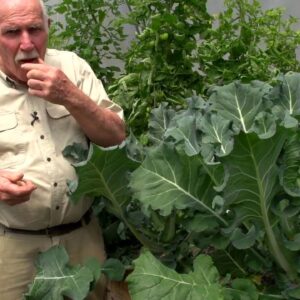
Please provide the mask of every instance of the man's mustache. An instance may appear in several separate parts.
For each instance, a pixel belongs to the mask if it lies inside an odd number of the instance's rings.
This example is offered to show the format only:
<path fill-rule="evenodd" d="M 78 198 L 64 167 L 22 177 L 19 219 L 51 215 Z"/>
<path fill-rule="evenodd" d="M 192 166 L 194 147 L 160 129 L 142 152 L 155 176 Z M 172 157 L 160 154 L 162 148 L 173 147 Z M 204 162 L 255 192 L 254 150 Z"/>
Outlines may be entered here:
<path fill-rule="evenodd" d="M 35 50 L 34 50 L 30 52 L 18 52 L 15 58 L 15 60 L 17 63 L 24 60 L 30 60 L 39 58 L 39 55 L 37 51 Z"/>

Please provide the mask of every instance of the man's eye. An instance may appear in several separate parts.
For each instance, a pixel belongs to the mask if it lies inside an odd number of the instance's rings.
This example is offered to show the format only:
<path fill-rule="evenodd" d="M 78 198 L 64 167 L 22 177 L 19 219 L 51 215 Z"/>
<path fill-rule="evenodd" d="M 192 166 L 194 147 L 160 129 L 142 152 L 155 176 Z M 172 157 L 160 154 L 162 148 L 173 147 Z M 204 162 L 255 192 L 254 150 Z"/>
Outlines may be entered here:
<path fill-rule="evenodd" d="M 9 29 L 11 30 L 6 30 L 5 33 L 7 35 L 16 35 L 20 32 L 19 31 L 18 29 Z"/>
<path fill-rule="evenodd" d="M 29 32 L 32 33 L 38 32 L 42 29 L 39 27 L 31 27 L 33 28 L 29 28 Z"/>

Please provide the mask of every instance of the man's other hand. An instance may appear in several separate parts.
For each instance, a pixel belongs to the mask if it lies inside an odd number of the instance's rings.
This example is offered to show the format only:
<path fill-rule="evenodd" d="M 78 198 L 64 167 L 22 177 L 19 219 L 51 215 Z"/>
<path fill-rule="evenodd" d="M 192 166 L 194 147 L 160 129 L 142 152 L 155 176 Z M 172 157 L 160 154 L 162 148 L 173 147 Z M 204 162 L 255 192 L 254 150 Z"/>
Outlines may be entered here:
<path fill-rule="evenodd" d="M 8 205 L 12 206 L 28 201 L 32 192 L 37 188 L 32 182 L 24 179 L 24 174 L 17 172 L 12 172 L 4 170 L 0 170 L 0 201 L 5 203 Z"/>

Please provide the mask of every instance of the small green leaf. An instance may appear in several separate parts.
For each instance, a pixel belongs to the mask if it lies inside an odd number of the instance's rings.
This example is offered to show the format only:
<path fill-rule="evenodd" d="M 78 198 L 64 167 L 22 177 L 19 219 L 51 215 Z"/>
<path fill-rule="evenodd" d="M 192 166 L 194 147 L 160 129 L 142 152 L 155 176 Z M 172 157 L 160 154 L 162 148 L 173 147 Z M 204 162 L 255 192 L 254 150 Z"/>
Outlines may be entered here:
<path fill-rule="evenodd" d="M 115 259 L 110 258 L 112 259 L 107 259 L 104 263 L 101 268 L 102 272 L 107 275 L 108 278 L 115 281 L 121 281 L 124 279 L 125 269 L 124 265 L 123 265 L 119 260 Z"/>
<path fill-rule="evenodd" d="M 225 300 L 256 300 L 260 299 L 259 296 L 257 289 L 251 281 L 246 279 L 237 279 L 232 282 L 232 284 L 231 289 L 225 289 Z"/>
<path fill-rule="evenodd" d="M 37 274 L 33 282 L 29 287 L 29 291 L 24 295 L 25 299 L 32 300 L 53 300 L 51 299 L 59 300 L 63 300 L 63 295 L 74 300 L 83 300 L 89 292 L 91 283 L 95 280 L 93 273 L 87 266 L 76 266 L 72 267 L 68 265 L 68 256 L 64 248 L 60 246 L 56 246 L 39 255 L 36 263 L 37 269 Z"/>
<path fill-rule="evenodd" d="M 231 240 L 235 248 L 240 249 L 245 249 L 249 248 L 254 245 L 258 234 L 256 231 L 256 230 L 255 226 L 251 226 L 250 230 L 245 234 L 242 232 L 240 228 L 236 228 L 233 232 L 232 237 L 231 235 Z"/>
<path fill-rule="evenodd" d="M 300 299 L 300 287 L 295 287 L 297 288 L 290 289 L 286 291 L 286 294 L 294 299 Z"/>
<path fill-rule="evenodd" d="M 289 240 L 285 238 L 283 240 L 285 247 L 292 251 L 299 251 L 300 249 L 300 233 L 298 233 L 294 235 L 292 239 Z"/>
<path fill-rule="evenodd" d="M 63 151 L 63 155 L 67 158 L 71 158 L 76 163 L 86 160 L 88 156 L 88 149 L 84 148 L 83 144 L 75 143 L 74 144 L 66 147 Z"/>

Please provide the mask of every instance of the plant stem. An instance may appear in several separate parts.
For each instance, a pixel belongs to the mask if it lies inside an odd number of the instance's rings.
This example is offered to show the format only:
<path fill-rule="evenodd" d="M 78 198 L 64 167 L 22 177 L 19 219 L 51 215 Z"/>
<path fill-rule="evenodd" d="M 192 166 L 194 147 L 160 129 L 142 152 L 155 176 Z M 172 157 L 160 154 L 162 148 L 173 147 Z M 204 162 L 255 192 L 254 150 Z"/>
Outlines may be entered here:
<path fill-rule="evenodd" d="M 224 250 L 225 253 L 237 268 L 245 275 L 248 273 L 238 264 L 236 260 L 233 259 L 233 258 L 228 251 Z"/>
<path fill-rule="evenodd" d="M 287 298 L 281 295 L 275 295 L 269 294 L 259 293 L 259 295 L 264 297 L 264 298 L 268 297 L 266 298 L 275 299 L 285 299 Z"/>
<path fill-rule="evenodd" d="M 268 210 L 267 205 L 268 199 L 265 198 L 265 192 L 263 184 L 263 180 L 261 176 L 257 162 L 251 147 L 249 147 L 252 160 L 255 167 L 256 177 L 260 179 L 258 181 L 258 185 L 259 199 L 262 217 L 262 221 L 263 221 L 266 232 L 267 237 L 270 245 L 270 250 L 274 257 L 277 262 L 287 274 L 291 280 L 295 280 L 297 277 L 296 273 L 281 250 L 277 240 L 271 226 L 268 214 Z M 248 140 L 249 146 L 251 141 Z"/>

